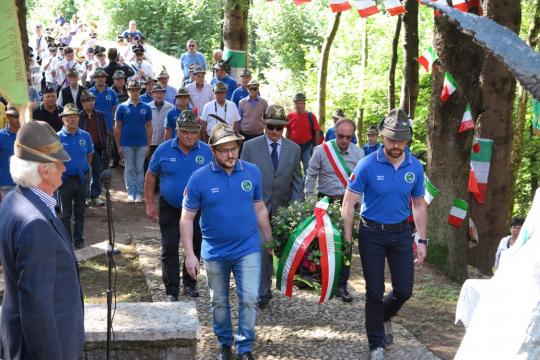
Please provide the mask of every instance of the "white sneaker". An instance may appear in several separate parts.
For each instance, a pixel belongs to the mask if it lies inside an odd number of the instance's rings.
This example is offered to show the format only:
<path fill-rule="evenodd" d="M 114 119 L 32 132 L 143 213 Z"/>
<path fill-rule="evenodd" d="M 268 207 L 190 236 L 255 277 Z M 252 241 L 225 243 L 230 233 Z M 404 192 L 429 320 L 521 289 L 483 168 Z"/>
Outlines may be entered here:
<path fill-rule="evenodd" d="M 371 360 L 384 360 L 385 358 L 385 349 L 381 347 L 379 347 L 372 351 L 371 352 Z"/>
<path fill-rule="evenodd" d="M 136 201 L 135 200 L 134 196 L 130 195 L 128 195 L 127 200 L 128 203 L 132 203 Z"/>
<path fill-rule="evenodd" d="M 137 195 L 134 201 L 136 203 L 143 203 L 144 201 L 142 197 L 143 196 L 138 195 L 138 197 Z"/>

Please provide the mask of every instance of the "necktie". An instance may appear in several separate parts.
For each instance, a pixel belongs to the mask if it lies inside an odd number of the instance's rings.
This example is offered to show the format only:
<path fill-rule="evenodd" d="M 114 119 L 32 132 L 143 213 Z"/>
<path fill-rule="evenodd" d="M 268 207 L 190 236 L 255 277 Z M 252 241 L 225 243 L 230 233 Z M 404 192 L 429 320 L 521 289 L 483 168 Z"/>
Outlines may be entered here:
<path fill-rule="evenodd" d="M 272 149 L 271 154 L 272 163 L 274 168 L 274 172 L 278 171 L 277 170 L 278 164 L 278 157 L 277 148 L 279 144 L 277 142 L 273 142 L 271 145 Z"/>

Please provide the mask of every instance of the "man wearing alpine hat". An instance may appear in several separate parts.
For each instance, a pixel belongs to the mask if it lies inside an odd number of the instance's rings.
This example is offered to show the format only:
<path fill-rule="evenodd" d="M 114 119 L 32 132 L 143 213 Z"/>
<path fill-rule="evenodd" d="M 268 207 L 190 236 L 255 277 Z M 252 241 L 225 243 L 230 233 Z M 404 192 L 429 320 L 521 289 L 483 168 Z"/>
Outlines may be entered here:
<path fill-rule="evenodd" d="M 255 338 L 255 325 L 257 313 L 257 301 L 260 281 L 262 244 L 266 241 L 271 241 L 272 235 L 268 213 L 263 201 L 261 174 L 256 165 L 238 159 L 240 143 L 244 138 L 236 133 L 230 125 L 219 122 L 212 130 L 209 141 L 214 157 L 213 161 L 193 173 L 185 189 L 180 227 L 181 237 L 186 256 L 186 265 L 188 273 L 195 279 L 199 271 L 199 261 L 193 249 L 193 221 L 197 212 L 201 212 L 202 247 L 201 256 L 204 261 L 211 299 L 213 328 L 220 346 L 218 359 L 232 359 L 231 345 L 235 342 L 237 359 L 246 360 L 254 359 L 252 349 Z M 239 299 L 238 328 L 233 336 L 229 299 L 229 284 L 231 271 L 234 275 Z M 260 227 L 262 239 L 258 236 Z"/>
<path fill-rule="evenodd" d="M 3 200 L 0 206 L 0 258 L 3 268 L 5 282 L 0 325 L 0 357 L 6 360 L 39 359 L 78 359 L 82 353 L 84 342 L 83 300 L 79 279 L 77 262 L 69 236 L 54 210 L 56 201 L 53 195 L 62 183 L 62 174 L 65 170 L 64 163 L 70 160 L 55 131 L 47 123 L 35 120 L 22 125 L 16 136 L 14 155 L 11 159 L 10 168 L 11 175 L 17 186 Z"/>
<path fill-rule="evenodd" d="M 179 251 L 180 233 L 179 222 L 182 209 L 183 191 L 192 173 L 212 160 L 212 153 L 208 145 L 198 140 L 200 125 L 192 111 L 187 110 L 182 112 L 177 120 L 176 129 L 177 136 L 160 144 L 152 156 L 145 180 L 146 215 L 154 222 L 159 221 L 162 238 L 162 273 L 168 301 L 177 301 L 179 293 Z M 183 274 L 184 295 L 197 297 L 196 282 L 188 273 L 184 261 Z M 199 215 L 196 215 L 194 225 L 193 247 L 195 255 L 200 259 L 201 233 L 199 223 Z M 156 183 L 159 179 L 160 196 L 157 210 L 154 202 L 154 194 Z"/>
<path fill-rule="evenodd" d="M 411 126 L 407 116 L 401 109 L 393 109 L 379 125 L 378 129 L 382 139 L 382 146 L 373 154 L 362 159 L 352 172 L 345 194 L 341 211 L 344 224 L 344 236 L 346 241 L 351 241 L 354 218 L 354 205 L 361 200 L 361 221 L 359 227 L 359 249 L 366 286 L 365 325 L 372 359 L 380 360 L 384 358 L 385 348 L 393 343 L 391 320 L 401 307 L 412 295 L 414 268 L 413 242 L 408 221 L 411 197 L 414 220 L 419 237 L 416 256 L 416 262 L 422 263 L 426 255 L 426 245 L 427 206 L 424 200 L 424 173 L 421 163 L 405 148 L 412 135 Z M 392 290 L 384 297 L 384 278 L 385 258 L 389 262 L 392 284 Z"/>

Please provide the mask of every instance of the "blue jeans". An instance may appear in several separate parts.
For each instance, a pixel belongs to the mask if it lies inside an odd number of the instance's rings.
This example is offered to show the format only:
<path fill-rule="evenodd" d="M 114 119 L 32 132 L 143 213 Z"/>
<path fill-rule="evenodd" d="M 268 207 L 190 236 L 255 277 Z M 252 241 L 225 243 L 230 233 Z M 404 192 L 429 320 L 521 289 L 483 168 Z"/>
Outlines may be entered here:
<path fill-rule="evenodd" d="M 124 154 L 125 170 L 124 174 L 127 193 L 134 197 L 139 196 L 143 197 L 144 168 L 144 163 L 148 149 L 148 146 L 122 146 L 121 148 Z"/>
<path fill-rule="evenodd" d="M 309 161 L 312 155 L 313 151 L 313 143 L 314 142 L 310 141 L 306 143 L 299 146 L 301 146 L 301 159 L 303 166 L 304 176 L 307 172 L 308 167 L 309 169 Z"/>
<path fill-rule="evenodd" d="M 390 320 L 410 297 L 412 293 L 414 274 L 413 242 L 409 225 L 397 231 L 384 231 L 370 228 L 361 223 L 359 229 L 359 249 L 366 286 L 365 323 L 370 350 L 380 347 L 384 347 L 384 329 L 383 322 Z M 385 260 L 387 258 L 391 276 L 392 290 L 384 297 L 384 282 Z"/>
<path fill-rule="evenodd" d="M 212 325 L 220 345 L 232 346 L 233 338 L 229 298 L 230 276 L 231 270 L 234 275 L 239 301 L 238 329 L 234 337 L 237 352 L 240 354 L 251 351 L 255 337 L 255 327 L 257 311 L 257 305 L 261 266 L 261 252 L 255 252 L 236 260 L 228 260 L 204 261 L 210 293 L 212 312 Z"/>

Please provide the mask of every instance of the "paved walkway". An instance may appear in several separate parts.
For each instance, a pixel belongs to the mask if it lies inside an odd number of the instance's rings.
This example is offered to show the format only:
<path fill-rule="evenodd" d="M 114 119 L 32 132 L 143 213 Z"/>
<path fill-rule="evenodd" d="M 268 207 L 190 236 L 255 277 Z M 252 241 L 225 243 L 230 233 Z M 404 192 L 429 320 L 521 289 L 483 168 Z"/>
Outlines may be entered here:
<path fill-rule="evenodd" d="M 267 309 L 260 311 L 257 321 L 257 338 L 253 352 L 260 359 L 368 359 L 369 355 L 364 328 L 364 309 L 363 296 L 360 292 L 361 282 L 353 279 L 351 289 L 356 301 L 348 305 L 339 300 L 333 300 L 324 305 L 319 305 L 317 295 L 304 291 L 295 291 L 293 297 L 288 299 L 274 289 L 274 298 Z M 132 239 L 140 255 L 140 262 L 155 301 L 163 301 L 165 294 L 162 282 L 159 256 L 160 252 L 160 241 L 154 237 L 137 236 Z M 201 327 L 201 335 L 198 347 L 198 359 L 214 359 L 216 349 L 215 338 L 211 326 L 211 318 L 208 289 L 203 266 L 200 273 L 198 289 L 201 295 L 196 301 Z M 387 353 L 387 358 L 401 360 L 438 359 L 425 348 L 414 336 L 401 326 L 394 325 L 395 343 Z M 237 304 L 234 286 L 231 281 L 231 305 L 233 312 L 233 324 L 237 323 Z M 358 257 L 354 257 L 353 266 L 358 267 Z M 187 302 L 193 299 L 180 297 Z"/>

